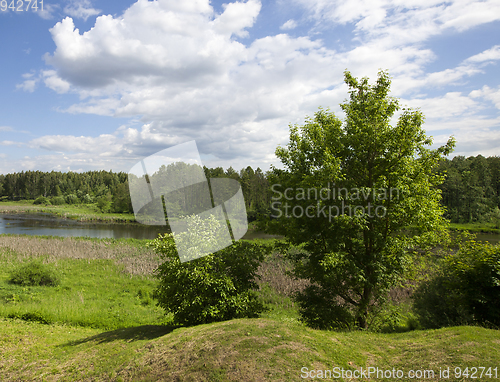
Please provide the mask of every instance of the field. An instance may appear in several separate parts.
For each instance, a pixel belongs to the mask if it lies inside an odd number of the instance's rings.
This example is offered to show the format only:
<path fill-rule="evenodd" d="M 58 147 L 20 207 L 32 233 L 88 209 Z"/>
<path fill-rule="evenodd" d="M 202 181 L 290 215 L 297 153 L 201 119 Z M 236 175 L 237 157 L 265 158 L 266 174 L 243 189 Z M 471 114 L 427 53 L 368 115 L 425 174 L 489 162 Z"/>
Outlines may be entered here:
<path fill-rule="evenodd" d="M 400 370 L 406 374 L 410 370 L 432 370 L 436 375 L 425 380 L 439 380 L 439 370 L 450 368 L 450 380 L 468 380 L 454 377 L 455 368 L 500 367 L 500 331 L 475 327 L 461 327 L 424 331 L 418 330 L 401 333 L 333 332 L 310 329 L 299 322 L 296 308 L 289 296 L 303 285 L 287 276 L 285 272 L 289 265 L 275 253 L 261 267 L 261 297 L 270 309 L 261 318 L 236 320 L 187 328 L 170 326 L 169 318 L 156 306 L 152 293 L 156 284 L 152 272 L 159 262 L 158 256 L 145 246 L 146 241 L 15 236 L 0 235 L 0 352 L 0 381 L 297 381 L 336 367 L 352 371 L 374 367 L 380 370 Z M 53 287 L 24 287 L 8 284 L 6 280 L 13 269 L 35 257 L 50 265 L 60 278 L 60 285 Z"/>

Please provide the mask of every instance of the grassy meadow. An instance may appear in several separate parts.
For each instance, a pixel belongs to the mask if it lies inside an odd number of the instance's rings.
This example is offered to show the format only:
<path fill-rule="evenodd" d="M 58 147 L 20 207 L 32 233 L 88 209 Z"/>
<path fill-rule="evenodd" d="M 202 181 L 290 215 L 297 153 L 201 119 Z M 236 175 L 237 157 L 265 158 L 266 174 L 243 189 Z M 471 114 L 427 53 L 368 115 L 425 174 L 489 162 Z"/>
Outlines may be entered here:
<path fill-rule="evenodd" d="M 410 330 L 404 314 L 409 301 L 404 288 L 393 293 L 395 304 L 392 309 L 382 315 L 387 322 L 392 322 L 391 333 L 322 331 L 308 328 L 299 321 L 297 308 L 290 298 L 293 292 L 305 285 L 285 274 L 290 266 L 280 254 L 274 253 L 260 266 L 260 296 L 269 309 L 260 318 L 235 320 L 186 328 L 172 326 L 168 317 L 156 306 L 153 293 L 156 284 L 152 274 L 160 259 L 142 240 L 64 238 L 11 235 L 0 235 L 0 368 L 0 381 L 298 381 L 324 370 L 337 367 L 352 371 L 375 367 L 386 370 L 433 370 L 436 376 L 425 380 L 438 380 L 439 369 L 451 368 L 450 380 L 469 380 L 465 378 L 454 378 L 454 368 L 500 367 L 500 331 L 475 327 L 460 327 L 435 330 Z M 36 258 L 51 268 L 60 281 L 57 286 L 26 287 L 9 284 L 7 280 L 12 271 Z M 381 377 L 368 380 L 390 380 Z"/>

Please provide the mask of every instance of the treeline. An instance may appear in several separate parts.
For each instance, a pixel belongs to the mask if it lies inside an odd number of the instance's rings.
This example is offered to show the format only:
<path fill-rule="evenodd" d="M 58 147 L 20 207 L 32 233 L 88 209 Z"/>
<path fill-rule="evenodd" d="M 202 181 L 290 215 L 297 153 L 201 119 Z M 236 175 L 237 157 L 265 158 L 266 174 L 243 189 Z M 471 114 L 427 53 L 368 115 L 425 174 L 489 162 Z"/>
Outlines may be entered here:
<path fill-rule="evenodd" d="M 0 176 L 0 198 L 11 200 L 25 200 L 29 199 L 41 204 L 89 204 L 96 203 L 99 209 L 104 212 L 132 213 L 128 182 L 128 174 L 123 172 L 103 171 L 90 171 L 82 173 L 68 172 L 55 172 L 28 171 Z M 456 156 L 451 160 L 443 159 L 435 171 L 446 173 L 445 182 L 440 187 L 442 194 L 442 203 L 446 208 L 445 217 L 454 223 L 493 223 L 500 227 L 500 157 L 484 157 L 480 155 L 473 157 Z M 248 215 L 250 221 L 255 220 L 258 214 L 270 214 L 271 193 L 266 174 L 259 168 L 255 170 L 249 166 L 237 172 L 231 167 L 226 170 L 220 167 L 211 169 L 204 167 L 206 178 L 225 177 L 235 179 L 241 184 Z"/>
<path fill-rule="evenodd" d="M 442 194 L 442 202 L 446 209 L 445 217 L 454 223 L 476 223 L 474 222 L 500 224 L 500 157 L 484 157 L 480 155 L 474 157 L 455 156 L 452 160 L 442 160 L 436 170 L 440 172 L 446 171 L 446 177 L 444 182 L 440 187 Z"/>
<path fill-rule="evenodd" d="M 123 172 L 103 171 L 90 171 L 81 173 L 71 172 L 55 172 L 28 171 L 24 172 L 0 175 L 0 199 L 5 200 L 34 200 L 36 204 L 91 204 L 95 203 L 102 212 L 133 213 L 130 197 L 128 182 L 128 174 Z M 241 185 L 246 205 L 249 220 L 254 220 L 259 213 L 263 213 L 269 209 L 270 204 L 267 180 L 265 175 L 259 167 L 255 171 L 250 166 L 238 172 L 231 167 L 225 171 L 221 168 L 210 169 L 205 167 L 204 171 L 207 178 L 227 177 L 237 180 Z"/>

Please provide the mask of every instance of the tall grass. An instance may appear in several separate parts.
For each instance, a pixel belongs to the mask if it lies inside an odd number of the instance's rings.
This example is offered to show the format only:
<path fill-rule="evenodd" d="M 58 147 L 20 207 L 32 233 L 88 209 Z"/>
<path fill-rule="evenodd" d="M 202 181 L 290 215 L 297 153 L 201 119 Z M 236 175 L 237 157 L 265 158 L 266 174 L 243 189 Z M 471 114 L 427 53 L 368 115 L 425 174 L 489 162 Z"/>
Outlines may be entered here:
<path fill-rule="evenodd" d="M 0 316 L 17 318 L 48 323 L 62 323 L 99 328 L 112 329 L 134 326 L 164 323 L 167 319 L 161 309 L 156 306 L 152 296 L 157 281 L 152 277 L 152 270 L 156 268 L 159 258 L 150 249 L 122 240 L 89 240 L 70 238 L 47 238 L 20 236 L 7 236 L 1 235 L 0 241 Z M 56 271 L 60 278 L 60 283 L 57 287 L 43 286 L 25 286 L 15 285 L 7 283 L 10 273 L 34 259 L 43 262 L 46 266 Z"/>

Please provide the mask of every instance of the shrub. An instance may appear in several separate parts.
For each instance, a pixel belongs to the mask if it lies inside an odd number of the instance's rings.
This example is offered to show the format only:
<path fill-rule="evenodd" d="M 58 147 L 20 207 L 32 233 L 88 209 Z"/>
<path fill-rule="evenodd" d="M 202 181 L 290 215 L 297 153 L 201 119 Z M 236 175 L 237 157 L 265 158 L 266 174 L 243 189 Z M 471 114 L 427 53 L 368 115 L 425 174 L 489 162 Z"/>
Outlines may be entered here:
<path fill-rule="evenodd" d="M 80 198 L 82 203 L 86 204 L 90 204 L 94 202 L 94 198 L 87 193 Z"/>
<path fill-rule="evenodd" d="M 68 204 L 77 204 L 81 201 L 80 200 L 75 194 L 69 194 L 65 196 L 65 202 Z"/>
<path fill-rule="evenodd" d="M 9 283 L 24 286 L 55 286 L 59 284 L 59 280 L 56 274 L 49 266 L 38 261 L 32 261 L 21 266 L 12 272 L 8 280 Z"/>
<path fill-rule="evenodd" d="M 434 328 L 453 325 L 476 324 L 488 326 L 500 326 L 500 246 L 487 243 L 479 243 L 473 240 L 468 240 L 461 244 L 456 254 L 446 257 L 442 266 L 430 280 L 421 284 L 414 294 L 414 309 L 420 317 L 423 327 Z"/>
<path fill-rule="evenodd" d="M 112 204 L 109 197 L 107 196 L 102 196 L 98 198 L 97 199 L 97 206 L 100 211 L 104 213 L 105 213 L 109 212 L 111 208 L 111 204 Z"/>
<path fill-rule="evenodd" d="M 65 200 L 64 197 L 60 196 L 56 196 L 56 197 L 51 198 L 50 202 L 54 205 L 60 205 L 65 204 Z"/>
<path fill-rule="evenodd" d="M 156 275 L 159 280 L 159 285 L 154 294 L 159 306 L 165 309 L 166 313 L 173 313 L 173 323 L 184 325 L 194 325 L 245 317 L 257 317 L 264 309 L 263 304 L 258 300 L 256 291 L 258 287 L 255 281 L 257 270 L 268 248 L 252 243 L 239 241 L 213 254 L 209 254 L 191 261 L 181 262 L 177 254 L 173 234 L 164 234 L 150 243 L 165 261 L 156 269 Z M 217 221 L 213 219 L 201 220 L 196 216 L 190 218 L 195 224 L 198 229 L 210 228 L 207 232 L 218 232 Z M 208 242 L 214 238 L 207 237 Z"/>
<path fill-rule="evenodd" d="M 34 200 L 33 204 L 37 205 L 39 204 L 43 204 L 48 205 L 46 204 L 51 204 L 50 200 L 47 198 L 43 196 L 41 196 Z"/>

